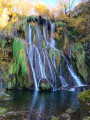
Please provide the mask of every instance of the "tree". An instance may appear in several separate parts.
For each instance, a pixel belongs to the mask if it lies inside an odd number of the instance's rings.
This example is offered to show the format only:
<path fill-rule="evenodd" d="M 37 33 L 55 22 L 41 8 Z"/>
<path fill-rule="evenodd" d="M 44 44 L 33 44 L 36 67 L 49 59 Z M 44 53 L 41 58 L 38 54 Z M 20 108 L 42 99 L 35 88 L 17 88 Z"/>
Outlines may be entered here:
<path fill-rule="evenodd" d="M 3 26 L 7 25 L 9 17 L 10 16 L 7 16 L 13 12 L 14 4 L 14 0 L 0 0 L 0 27 L 5 27 Z"/>
<path fill-rule="evenodd" d="M 34 5 L 33 2 L 34 4 L 34 0 L 20 0 L 16 3 L 15 7 L 16 5 L 16 12 L 19 13 L 24 16 L 28 16 L 32 14 Z"/>
<path fill-rule="evenodd" d="M 70 13 L 73 5 L 74 4 L 75 0 L 57 0 L 59 9 L 61 14 L 62 14 L 63 17 L 64 13 L 66 16 L 68 11 L 70 15 Z"/>
<path fill-rule="evenodd" d="M 49 17 L 54 20 L 55 20 L 55 19 L 58 15 L 58 7 L 50 6 L 49 9 Z"/>
<path fill-rule="evenodd" d="M 48 16 L 49 12 L 49 11 L 46 6 L 44 2 L 36 2 L 35 6 L 35 10 L 36 14 L 44 16 Z"/>

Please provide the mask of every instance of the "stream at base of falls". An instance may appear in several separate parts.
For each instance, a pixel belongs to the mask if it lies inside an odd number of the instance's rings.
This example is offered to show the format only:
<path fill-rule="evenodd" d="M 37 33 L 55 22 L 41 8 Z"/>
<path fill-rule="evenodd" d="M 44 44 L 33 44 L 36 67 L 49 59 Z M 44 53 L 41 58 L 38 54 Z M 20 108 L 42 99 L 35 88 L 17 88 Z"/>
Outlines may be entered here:
<path fill-rule="evenodd" d="M 80 92 L 72 91 L 57 91 L 47 92 L 39 91 L 21 90 L 13 90 L 11 91 L 7 91 L 7 93 L 14 99 L 11 101 L 6 101 L 0 102 L 0 107 L 4 107 L 8 109 L 10 110 L 8 111 L 17 111 L 24 110 L 28 111 L 25 115 L 24 117 L 23 114 L 14 116 L 12 118 L 9 114 L 8 119 L 9 120 L 40 120 L 51 120 L 52 115 L 53 116 L 60 117 L 61 114 L 66 112 L 65 111 L 69 108 L 71 108 L 76 112 L 72 114 L 70 114 L 71 118 L 71 120 L 82 120 L 84 117 L 89 115 L 89 106 L 85 105 L 84 103 L 79 101 L 77 97 L 77 96 L 79 93 Z M 64 118 L 63 120 L 68 120 Z M 23 119 L 22 118 L 23 115 Z"/>

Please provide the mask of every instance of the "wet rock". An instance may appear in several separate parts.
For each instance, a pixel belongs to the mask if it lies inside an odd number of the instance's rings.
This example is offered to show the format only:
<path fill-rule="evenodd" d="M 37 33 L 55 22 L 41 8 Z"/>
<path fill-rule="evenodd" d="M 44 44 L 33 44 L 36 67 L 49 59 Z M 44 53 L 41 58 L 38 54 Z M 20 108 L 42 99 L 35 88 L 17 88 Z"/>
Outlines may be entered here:
<path fill-rule="evenodd" d="M 13 99 L 7 94 L 3 91 L 0 90 L 0 100 L 2 100 L 9 101 Z"/>
<path fill-rule="evenodd" d="M 39 113 L 38 117 L 41 118 L 41 115 Z"/>
<path fill-rule="evenodd" d="M 83 120 L 90 120 L 90 116 L 87 116 L 82 119 Z"/>
<path fill-rule="evenodd" d="M 74 113 L 74 110 L 70 108 L 69 108 L 65 111 L 70 114 Z"/>
<path fill-rule="evenodd" d="M 88 103 L 90 102 L 90 90 L 86 90 L 86 91 L 79 93 L 78 97 L 79 99 Z"/>
<path fill-rule="evenodd" d="M 7 94 L 3 91 L 0 91 L 0 98 L 6 95 Z"/>
<path fill-rule="evenodd" d="M 22 110 L 18 111 L 11 111 L 6 113 L 7 116 L 15 116 L 20 115 L 18 114 L 25 115 L 27 113 L 29 113 L 29 111 L 25 111 Z"/>
<path fill-rule="evenodd" d="M 18 113 L 14 111 L 9 111 L 11 112 L 6 113 L 6 115 L 12 116 L 16 116 Z"/>
<path fill-rule="evenodd" d="M 71 118 L 71 116 L 67 113 L 62 113 L 62 115 L 59 115 L 63 118 Z"/>
<path fill-rule="evenodd" d="M 59 120 L 59 117 L 52 116 L 51 119 L 52 120 Z"/>
<path fill-rule="evenodd" d="M 4 98 L 1 100 L 10 101 L 14 98 L 9 97 L 11 98 Z"/>

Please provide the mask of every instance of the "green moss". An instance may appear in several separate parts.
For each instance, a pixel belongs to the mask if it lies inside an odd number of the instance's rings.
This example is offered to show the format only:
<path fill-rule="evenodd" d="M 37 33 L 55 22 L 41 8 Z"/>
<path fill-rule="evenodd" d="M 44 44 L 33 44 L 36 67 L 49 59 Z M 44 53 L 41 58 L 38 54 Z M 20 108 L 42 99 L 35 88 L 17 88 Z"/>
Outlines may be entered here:
<path fill-rule="evenodd" d="M 52 116 L 51 120 L 59 120 L 59 118 L 57 117 Z"/>
<path fill-rule="evenodd" d="M 87 80 L 88 73 L 87 70 L 87 66 L 85 62 L 86 56 L 82 43 L 79 42 L 75 44 L 72 46 L 72 57 L 75 61 L 76 59 L 76 64 L 78 72 L 84 79 L 86 82 Z"/>
<path fill-rule="evenodd" d="M 12 32 L 15 26 L 15 22 L 9 22 L 9 23 L 6 27 L 5 25 L 4 31 L 9 34 L 10 33 Z"/>
<path fill-rule="evenodd" d="M 9 80 L 9 76 L 8 72 L 6 72 L 4 71 L 2 75 L 2 76 L 5 81 Z"/>
<path fill-rule="evenodd" d="M 10 66 L 9 73 L 10 75 L 11 73 L 11 75 L 16 73 L 16 63 L 14 63 Z"/>
<path fill-rule="evenodd" d="M 87 102 L 90 102 L 90 90 L 86 90 L 86 91 L 79 93 L 78 98 L 81 100 L 83 100 Z"/>
<path fill-rule="evenodd" d="M 22 41 L 16 38 L 15 37 L 13 44 L 13 57 L 15 62 L 12 64 L 9 70 L 10 75 L 11 74 L 15 74 L 17 77 L 19 83 L 21 87 L 22 87 L 26 86 L 27 80 L 26 81 L 27 75 L 27 67 L 26 54 L 25 47 Z M 15 78 L 13 82 L 14 82 L 14 85 L 16 83 Z"/>
<path fill-rule="evenodd" d="M 6 41 L 3 37 L 1 40 L 1 47 L 3 48 L 5 46 L 6 42 Z"/>
<path fill-rule="evenodd" d="M 81 120 L 90 120 L 90 116 L 86 116 Z"/>
<path fill-rule="evenodd" d="M 61 116 L 65 118 L 70 118 L 71 116 L 67 113 L 62 113 L 62 115 Z"/>
<path fill-rule="evenodd" d="M 9 95 L 4 92 L 3 92 L 1 96 L 0 95 L 0 100 L 3 100 L 7 98 L 11 98 L 10 95 Z"/>
<path fill-rule="evenodd" d="M 28 32 L 27 29 L 27 22 L 25 18 L 24 19 L 17 22 L 17 30 L 22 32 L 22 35 L 21 36 L 26 38 Z"/>
<path fill-rule="evenodd" d="M 27 76 L 27 67 L 26 56 L 25 47 L 22 41 L 16 38 L 15 37 L 13 44 L 13 55 L 15 62 L 16 60 L 17 68 L 17 75 L 21 66 L 22 75 L 25 77 Z"/>
<path fill-rule="evenodd" d="M 33 44 L 36 44 L 36 40 L 35 29 L 36 28 L 32 27 L 33 31 Z"/>
<path fill-rule="evenodd" d="M 54 49 L 52 48 L 50 48 L 49 54 L 50 56 L 51 61 L 52 60 Z"/>
<path fill-rule="evenodd" d="M 41 83 L 41 86 L 42 90 L 50 90 L 50 85 L 49 84 Z"/>
<path fill-rule="evenodd" d="M 21 19 L 19 20 L 23 19 L 24 16 L 22 15 L 18 15 L 18 19 Z"/>
<path fill-rule="evenodd" d="M 8 110 L 8 109 L 0 107 L 0 114 L 3 114 L 7 112 Z"/>
<path fill-rule="evenodd" d="M 58 27 L 62 27 L 66 26 L 66 23 L 60 22 L 55 22 L 56 29 Z"/>
<path fill-rule="evenodd" d="M 28 16 L 27 19 L 29 22 L 30 20 L 35 22 L 35 18 L 37 17 L 34 16 Z"/>
<path fill-rule="evenodd" d="M 63 50 L 65 50 L 67 48 L 69 41 L 68 37 L 65 35 L 64 34 L 64 39 Z"/>
<path fill-rule="evenodd" d="M 60 65 L 61 53 L 60 51 L 55 51 L 55 56 L 56 66 L 59 67 Z"/>
<path fill-rule="evenodd" d="M 12 83 L 10 82 L 7 83 L 7 88 L 10 89 L 12 88 Z"/>
<path fill-rule="evenodd" d="M 74 113 L 74 110 L 70 108 L 69 108 L 65 111 L 68 113 Z"/>

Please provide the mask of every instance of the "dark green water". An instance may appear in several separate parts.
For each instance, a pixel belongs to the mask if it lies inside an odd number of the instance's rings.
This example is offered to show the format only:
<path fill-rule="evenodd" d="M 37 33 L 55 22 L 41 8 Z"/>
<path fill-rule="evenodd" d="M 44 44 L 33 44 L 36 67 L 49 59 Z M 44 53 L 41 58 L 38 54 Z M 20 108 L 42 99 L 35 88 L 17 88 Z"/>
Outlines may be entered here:
<path fill-rule="evenodd" d="M 0 102 L 0 106 L 2 107 L 6 107 L 7 108 L 11 111 L 26 110 L 30 111 L 30 113 L 26 113 L 28 114 L 26 116 L 28 120 L 41 120 L 37 117 L 40 113 L 42 120 L 49 120 L 51 120 L 50 119 L 52 115 L 56 116 L 60 116 L 60 115 L 63 111 L 64 113 L 66 109 L 71 108 L 75 110 L 75 113 L 71 115 L 71 120 L 81 120 L 81 119 L 89 114 L 89 107 L 83 103 L 78 100 L 77 96 L 79 93 L 80 92 L 63 91 L 47 92 L 34 91 L 24 90 L 12 90 L 14 91 L 9 91 L 6 93 L 10 94 L 13 99 L 12 101 L 8 101 Z M 20 120 L 20 118 L 16 117 L 16 120 Z"/>

